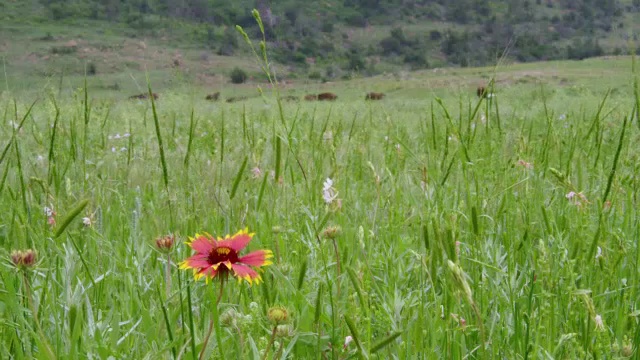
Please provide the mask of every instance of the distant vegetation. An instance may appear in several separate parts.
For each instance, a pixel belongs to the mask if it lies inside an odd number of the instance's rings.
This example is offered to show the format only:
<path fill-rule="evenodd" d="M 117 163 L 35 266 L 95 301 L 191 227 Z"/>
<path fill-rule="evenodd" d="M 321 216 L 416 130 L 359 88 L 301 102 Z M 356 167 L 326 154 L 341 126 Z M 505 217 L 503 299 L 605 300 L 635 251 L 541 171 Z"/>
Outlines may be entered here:
<path fill-rule="evenodd" d="M 291 0 L 276 1 L 256 0 L 184 0 L 179 2 L 168 0 L 73 0 L 34 0 L 19 4 L 0 2 L 0 13 L 5 13 L 4 19 L 29 19 L 33 21 L 74 24 L 83 21 L 104 21 L 122 24 L 134 31 L 134 36 L 179 36 L 182 43 L 199 44 L 210 48 L 220 55 L 229 56 L 241 53 L 243 47 L 233 26 L 240 25 L 252 36 L 258 36 L 259 30 L 251 14 L 251 9 L 258 8 L 264 22 L 269 48 L 274 59 L 294 71 L 311 75 L 317 79 L 346 77 L 355 72 L 368 76 L 392 68 L 417 69 L 452 65 L 465 66 L 480 66 L 494 63 L 502 56 L 521 62 L 558 59 L 580 59 L 607 54 L 625 54 L 629 52 L 628 40 L 637 40 L 640 31 L 633 19 L 640 16 L 640 0 L 327 0 L 322 2 Z"/>

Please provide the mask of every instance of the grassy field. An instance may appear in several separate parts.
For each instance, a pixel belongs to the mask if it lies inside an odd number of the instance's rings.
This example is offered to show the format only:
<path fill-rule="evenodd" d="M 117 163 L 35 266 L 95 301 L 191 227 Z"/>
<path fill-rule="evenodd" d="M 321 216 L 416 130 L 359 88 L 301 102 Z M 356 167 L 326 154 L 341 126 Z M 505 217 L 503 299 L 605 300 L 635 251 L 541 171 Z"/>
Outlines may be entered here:
<path fill-rule="evenodd" d="M 638 187 L 640 126 L 630 57 L 501 66 L 496 69 L 441 69 L 326 84 L 293 83 L 280 88 L 283 95 L 330 91 L 339 95 L 335 102 L 279 102 L 267 85 L 261 97 L 255 83 L 239 86 L 219 85 L 224 98 L 238 94 L 253 97 L 242 103 L 205 102 L 206 87 L 178 81 L 175 71 L 150 73 L 150 85 L 162 94 L 156 102 L 124 100 L 131 94 L 99 87 L 112 78 L 73 76 L 62 83 L 20 89 L 18 80 L 5 75 L 5 90 L 0 97 L 0 259 L 0 351 L 13 359 L 145 359 L 248 358 L 342 359 L 353 358 L 408 359 L 618 359 L 634 357 L 640 340 Z M 262 268 L 262 284 L 195 280 L 177 265 L 194 253 L 185 243 L 198 232 L 222 236 L 247 228 L 256 234 L 246 250 L 273 250 L 273 264 Z M 495 97 L 479 101 L 474 90 L 495 75 Z M 367 91 L 384 91 L 388 96 L 381 102 L 364 102 Z M 170 251 L 158 247 L 158 238 L 176 236 Z M 144 71 L 129 77 L 137 79 L 136 90 L 146 91 Z M 35 264 L 26 253 L 27 248 L 36 251 Z"/>

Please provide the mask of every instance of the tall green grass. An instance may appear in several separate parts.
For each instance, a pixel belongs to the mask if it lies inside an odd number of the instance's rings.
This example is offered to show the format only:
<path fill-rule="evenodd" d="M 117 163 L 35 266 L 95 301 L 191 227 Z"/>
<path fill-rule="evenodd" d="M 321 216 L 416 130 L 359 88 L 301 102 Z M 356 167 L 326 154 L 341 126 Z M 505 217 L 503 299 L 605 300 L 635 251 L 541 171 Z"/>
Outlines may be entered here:
<path fill-rule="evenodd" d="M 0 128 L 0 250 L 0 351 L 14 359 L 49 358 L 39 328 L 57 358 L 193 359 L 200 353 L 211 317 L 220 317 L 205 353 L 211 358 L 262 358 L 274 329 L 265 316 L 268 308 L 279 304 L 290 312 L 287 327 L 275 339 L 268 358 L 333 359 L 360 358 L 444 359 L 623 358 L 634 353 L 640 339 L 638 321 L 638 162 L 637 85 L 628 83 L 630 97 L 603 94 L 598 101 L 559 94 L 545 86 L 532 92 L 498 93 L 499 106 L 456 91 L 436 99 L 411 100 L 390 96 L 383 102 L 283 103 L 269 93 L 243 104 L 204 105 L 175 94 L 154 102 L 122 102 L 93 106 L 86 88 L 72 97 L 53 97 L 48 101 L 0 99 L 4 115 Z M 256 235 L 249 248 L 278 249 L 279 259 L 266 269 L 260 286 L 228 283 L 218 306 L 216 285 L 194 282 L 190 274 L 179 271 L 176 262 L 190 255 L 182 241 L 202 230 L 222 236 L 248 226 Z M 39 262 L 30 274 L 34 307 L 28 305 L 21 275 L 10 265 L 12 249 L 37 249 Z M 162 294 L 168 257 L 155 248 L 155 237 L 174 232 L 180 240 L 171 254 L 169 295 Z M 342 206 L 324 204 L 321 191 L 326 177 L 332 178 Z M 46 205 L 56 211 L 57 224 L 50 227 L 42 210 Z M 342 229 L 333 240 L 322 235 L 328 227 Z M 92 218 L 92 226 L 84 226 L 82 217 Z"/>

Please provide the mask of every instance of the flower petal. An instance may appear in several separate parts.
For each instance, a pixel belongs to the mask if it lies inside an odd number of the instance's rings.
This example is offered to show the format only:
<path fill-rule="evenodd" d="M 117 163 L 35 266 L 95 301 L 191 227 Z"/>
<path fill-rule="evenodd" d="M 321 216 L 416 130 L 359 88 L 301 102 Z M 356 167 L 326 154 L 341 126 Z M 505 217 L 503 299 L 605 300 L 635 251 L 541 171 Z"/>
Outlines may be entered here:
<path fill-rule="evenodd" d="M 228 247 L 232 249 L 237 252 L 238 252 L 245 248 L 252 238 L 253 234 L 241 230 L 229 239 L 218 242 L 217 247 Z"/>
<path fill-rule="evenodd" d="M 234 275 L 240 279 L 243 279 L 252 284 L 255 280 L 256 284 L 260 282 L 261 278 L 259 274 L 254 270 L 247 266 L 238 264 L 237 263 L 232 265 L 234 273 Z"/>
<path fill-rule="evenodd" d="M 195 280 L 199 280 L 200 278 L 204 277 L 208 284 L 208 280 L 211 279 L 215 278 L 218 273 L 218 272 L 213 269 L 212 267 L 208 267 L 196 273 L 194 273 L 194 276 Z"/>
<path fill-rule="evenodd" d="M 190 247 L 198 253 L 203 254 L 207 254 L 213 249 L 215 245 L 213 240 L 201 235 L 202 236 L 197 236 L 189 245 Z"/>
<path fill-rule="evenodd" d="M 209 278 L 214 278 L 217 274 L 218 272 L 213 269 L 214 268 L 209 267 L 209 268 L 203 270 L 202 273 L 205 275 L 211 277 Z"/>
<path fill-rule="evenodd" d="M 194 259 L 193 257 L 184 261 L 188 267 L 189 268 L 198 268 L 202 269 L 211 267 L 211 264 L 205 259 Z"/>
<path fill-rule="evenodd" d="M 239 262 L 251 266 L 258 267 L 272 264 L 272 262 L 268 260 L 273 256 L 271 250 L 258 250 L 260 251 L 255 251 L 248 254 L 238 259 Z"/>

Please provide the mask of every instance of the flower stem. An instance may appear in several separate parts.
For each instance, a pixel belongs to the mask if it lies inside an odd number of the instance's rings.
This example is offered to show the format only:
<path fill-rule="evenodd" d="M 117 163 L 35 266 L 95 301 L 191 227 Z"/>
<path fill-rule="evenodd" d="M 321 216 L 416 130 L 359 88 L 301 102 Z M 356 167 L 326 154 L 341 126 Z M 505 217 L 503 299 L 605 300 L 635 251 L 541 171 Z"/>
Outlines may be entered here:
<path fill-rule="evenodd" d="M 274 325 L 274 327 L 272 331 L 271 337 L 267 346 L 265 350 L 265 352 L 262 358 L 262 360 L 264 360 L 266 359 L 271 348 L 275 340 L 275 337 L 277 329 L 277 325 Z"/>
<path fill-rule="evenodd" d="M 274 357 L 276 359 L 277 359 L 281 356 L 283 349 L 284 345 L 284 341 L 281 341 L 280 344 L 279 348 Z"/>
<path fill-rule="evenodd" d="M 171 283 L 171 255 L 167 253 L 167 261 L 165 273 L 166 293 L 166 298 L 168 299 L 170 295 Z"/>
<path fill-rule="evenodd" d="M 199 360 L 203 359 L 206 348 L 214 327 L 214 320 L 217 320 L 216 319 L 212 317 L 210 321 L 209 328 L 207 332 L 207 334 L 204 341 L 202 349 L 199 355 Z M 223 293 L 224 283 L 224 279 L 223 277 L 220 283 L 220 291 L 217 298 L 215 306 L 216 306 L 216 310 L 221 298 Z"/>
<path fill-rule="evenodd" d="M 276 235 L 274 245 L 275 245 L 275 249 L 277 264 L 280 264 L 280 259 L 279 242 L 279 235 Z"/>
<path fill-rule="evenodd" d="M 340 258 L 337 243 L 334 237 L 332 240 L 333 243 L 336 260 L 337 270 L 337 277 L 336 281 L 337 289 L 337 293 L 338 299 L 340 296 L 340 283 L 339 281 L 341 273 L 340 260 Z"/>
<path fill-rule="evenodd" d="M 235 328 L 238 333 L 239 337 L 239 342 L 240 354 L 243 354 L 244 350 L 244 337 L 240 328 L 238 327 L 240 326 L 235 325 Z"/>

